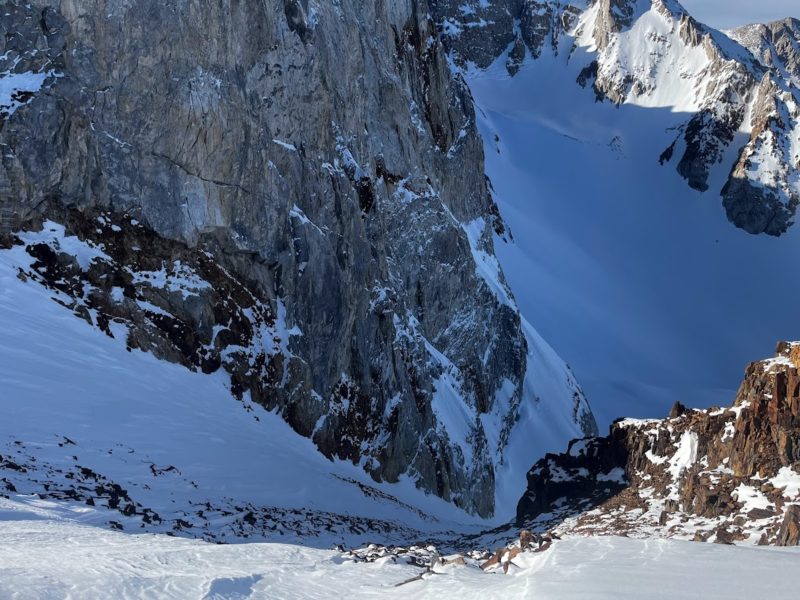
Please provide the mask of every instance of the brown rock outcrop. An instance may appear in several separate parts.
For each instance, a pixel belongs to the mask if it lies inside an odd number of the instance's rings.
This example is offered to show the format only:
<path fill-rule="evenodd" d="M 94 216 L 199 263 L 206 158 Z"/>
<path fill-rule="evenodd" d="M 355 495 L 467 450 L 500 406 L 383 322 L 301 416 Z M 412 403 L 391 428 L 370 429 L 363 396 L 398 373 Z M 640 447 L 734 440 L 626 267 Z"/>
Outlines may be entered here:
<path fill-rule="evenodd" d="M 796 546 L 800 540 L 800 378 L 800 344 L 781 342 L 774 358 L 750 364 L 733 406 L 727 409 L 689 410 L 678 403 L 667 420 L 622 420 L 615 423 L 605 438 L 572 441 L 566 454 L 545 456 L 528 473 L 528 489 L 518 504 L 517 525 L 547 522 L 554 524 L 566 517 L 572 517 L 558 528 L 586 534 L 600 533 L 687 538 L 722 543 L 745 542 Z"/>
<path fill-rule="evenodd" d="M 795 546 L 800 545 L 800 506 L 794 505 L 787 509 L 783 523 L 778 533 L 776 544 L 779 546 Z"/>

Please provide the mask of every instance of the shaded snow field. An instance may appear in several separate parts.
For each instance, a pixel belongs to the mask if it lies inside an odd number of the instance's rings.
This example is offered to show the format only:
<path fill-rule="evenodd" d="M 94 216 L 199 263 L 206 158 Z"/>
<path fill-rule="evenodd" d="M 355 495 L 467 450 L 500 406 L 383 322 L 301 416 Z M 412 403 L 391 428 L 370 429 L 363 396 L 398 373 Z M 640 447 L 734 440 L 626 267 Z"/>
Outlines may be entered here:
<path fill-rule="evenodd" d="M 800 226 L 779 238 L 749 235 L 728 222 L 719 194 L 735 158 L 733 149 L 712 174 L 708 193 L 694 192 L 676 172 L 674 161 L 661 166 L 658 157 L 672 143 L 693 109 L 680 73 L 697 71 L 696 56 L 681 56 L 685 63 L 667 65 L 656 95 L 642 99 L 640 105 L 597 102 L 590 84 L 584 90 L 575 82 L 581 69 L 597 56 L 582 46 L 571 54 L 564 47 L 557 58 L 546 51 L 539 60 L 528 59 L 514 78 L 508 76 L 503 55 L 487 71 L 471 70 L 466 76 L 477 105 L 478 125 L 485 143 L 486 165 L 502 215 L 513 235 L 512 244 L 496 239 L 496 253 L 522 314 L 572 367 L 593 408 L 602 432 L 618 416 L 664 417 L 676 399 L 695 407 L 731 404 L 745 367 L 754 357 L 771 355 L 777 340 L 800 338 L 800 321 L 795 318 L 794 300 L 800 293 L 800 279 L 787 275 L 787 257 L 796 256 L 800 247 Z M 656 27 L 645 18 L 639 28 Z M 745 133 L 732 146 L 744 145 Z"/>
<path fill-rule="evenodd" d="M 508 575 L 482 573 L 478 568 L 452 565 L 440 568 L 423 579 L 396 586 L 420 574 L 421 569 L 408 565 L 350 562 L 339 552 L 282 544 L 250 544 L 220 545 L 153 534 L 132 535 L 79 524 L 64 518 L 60 509 L 45 503 L 23 504 L 0 499 L 0 597 L 12 599 L 87 598 L 229 599 L 240 598 L 320 599 L 333 598 L 457 598 L 461 599 L 534 598 L 538 600 L 648 598 L 748 599 L 765 597 L 788 598 L 796 596 L 796 575 L 800 562 L 800 551 L 737 547 L 662 540 L 638 540 L 610 537 L 574 538 L 556 542 L 550 551 L 516 557 Z"/>

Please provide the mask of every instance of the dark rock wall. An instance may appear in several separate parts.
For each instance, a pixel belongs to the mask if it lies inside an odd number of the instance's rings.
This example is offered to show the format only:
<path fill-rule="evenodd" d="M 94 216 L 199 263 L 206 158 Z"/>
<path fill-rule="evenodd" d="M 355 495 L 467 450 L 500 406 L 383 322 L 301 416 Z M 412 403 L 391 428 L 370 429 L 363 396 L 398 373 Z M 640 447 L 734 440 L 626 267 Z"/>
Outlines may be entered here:
<path fill-rule="evenodd" d="M 527 345 L 514 304 L 501 276 L 489 282 L 476 269 L 476 255 L 492 257 L 492 232 L 503 228 L 484 176 L 482 143 L 477 135 L 469 90 L 451 74 L 426 1 L 162 0 L 7 0 L 0 2 L 0 73 L 42 75 L 42 86 L 20 83 L 13 106 L 0 111 L 0 232 L 6 245 L 20 242 L 11 232 L 39 228 L 46 219 L 67 225 L 67 233 L 105 248 L 110 260 L 83 270 L 55 246 L 30 248 L 41 262 L 30 276 L 55 287 L 62 276 L 91 285 L 89 297 L 75 283 L 71 305 L 89 321 L 120 319 L 129 328 L 128 343 L 197 369 L 230 371 L 234 390 L 280 412 L 298 432 L 312 437 L 325 454 L 359 462 L 377 479 L 392 481 L 407 473 L 424 488 L 475 513 L 492 514 L 496 449 L 488 448 L 479 414 L 493 412 L 496 392 L 510 380 L 516 389 L 503 423 L 513 426 L 527 368 Z M 474 416 L 469 435 L 452 440 L 434 411 L 435 397 L 444 389 L 443 376 L 456 385 L 463 411 Z M 186 294 L 174 289 L 183 275 L 211 284 Z M 140 272 L 160 273 L 161 285 L 143 280 Z M 171 316 L 141 309 L 142 301 Z"/>

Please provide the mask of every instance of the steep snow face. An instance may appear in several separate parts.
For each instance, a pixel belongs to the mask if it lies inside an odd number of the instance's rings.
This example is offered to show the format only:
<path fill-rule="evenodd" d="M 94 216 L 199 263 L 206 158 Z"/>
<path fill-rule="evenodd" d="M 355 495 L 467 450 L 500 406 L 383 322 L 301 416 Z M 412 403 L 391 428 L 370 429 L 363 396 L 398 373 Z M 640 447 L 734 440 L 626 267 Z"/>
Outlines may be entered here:
<path fill-rule="evenodd" d="M 677 3 L 656 1 L 652 3 L 643 0 L 628 5 L 630 12 L 626 19 L 620 23 L 608 24 L 603 2 L 597 2 L 582 15 L 575 30 L 575 45 L 597 56 L 595 87 L 615 102 L 655 108 L 669 108 L 676 112 L 699 112 L 710 102 L 709 92 L 720 86 L 718 81 L 735 75 L 729 68 L 716 73 L 715 64 L 719 52 L 712 38 L 701 44 L 689 35 L 689 16 Z"/>
<path fill-rule="evenodd" d="M 527 60 L 549 60 L 555 55 L 565 56 L 570 64 L 580 64 L 573 76 L 581 87 L 591 87 L 599 100 L 628 105 L 664 109 L 685 114 L 682 121 L 674 124 L 671 139 L 651 157 L 665 165 L 672 164 L 690 187 L 700 191 L 720 192 L 729 220 L 751 234 L 781 235 L 791 226 L 799 199 L 800 155 L 794 155 L 799 126 L 795 72 L 798 63 L 796 27 L 793 21 L 732 37 L 698 23 L 676 0 L 596 0 L 555 3 L 541 0 L 521 3 L 508 0 L 484 6 L 469 1 L 472 11 L 460 13 L 461 26 L 444 36 L 456 65 L 471 65 L 484 69 L 501 56 L 509 73 L 513 76 Z M 451 8 L 446 0 L 434 3 L 442 20 Z M 482 42 L 468 25 L 483 30 L 486 40 Z M 747 38 L 748 48 L 733 40 Z"/>
<path fill-rule="evenodd" d="M 686 48 L 672 27 L 670 21 L 660 14 L 651 11 L 642 16 L 629 31 L 614 38 L 607 51 L 610 60 L 602 65 L 598 71 L 598 77 L 608 80 L 614 87 L 627 88 L 627 93 L 622 100 L 630 104 L 648 107 L 667 107 L 679 112 L 699 111 L 701 101 L 695 88 L 699 83 L 697 75 L 708 67 L 708 57 L 701 47 Z M 666 56 L 675 62 L 659 60 L 664 56 L 659 49 L 667 48 L 678 43 L 680 49 Z M 578 39 L 587 44 L 587 49 L 592 50 L 593 39 Z M 653 52 L 649 46 L 652 39 L 660 48 Z M 642 79 L 633 81 L 634 75 L 643 75 Z"/>

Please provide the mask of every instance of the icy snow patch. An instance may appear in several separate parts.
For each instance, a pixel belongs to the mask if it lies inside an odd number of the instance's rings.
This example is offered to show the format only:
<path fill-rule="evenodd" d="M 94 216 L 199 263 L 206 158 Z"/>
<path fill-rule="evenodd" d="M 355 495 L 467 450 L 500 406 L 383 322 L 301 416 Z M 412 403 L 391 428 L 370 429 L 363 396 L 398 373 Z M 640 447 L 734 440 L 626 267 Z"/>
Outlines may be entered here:
<path fill-rule="evenodd" d="M 54 72 L 36 73 L 32 72 L 14 73 L 10 71 L 0 73 L 0 113 L 7 113 L 9 116 L 14 114 L 18 108 L 24 105 L 28 102 L 25 98 L 28 94 L 34 94 L 40 91 L 45 82 L 49 77 L 54 76 Z"/>
<path fill-rule="evenodd" d="M 94 260 L 109 261 L 113 260 L 99 247 L 88 242 L 81 240 L 75 236 L 67 235 L 63 225 L 48 220 L 43 223 L 43 229 L 38 232 L 22 232 L 17 235 L 26 245 L 45 244 L 60 252 L 74 256 L 81 269 L 87 271 Z M 27 261 L 30 262 L 30 256 Z"/>
<path fill-rule="evenodd" d="M 203 279 L 190 267 L 177 260 L 171 265 L 166 265 L 157 271 L 134 271 L 129 269 L 134 284 L 147 284 L 153 287 L 166 290 L 170 292 L 180 292 L 184 300 L 197 295 L 204 290 L 211 289 L 211 284 Z"/>
<path fill-rule="evenodd" d="M 618 467 L 607 473 L 598 475 L 597 478 L 598 481 L 607 482 L 612 482 L 624 484 L 627 481 L 624 469 Z"/>
<path fill-rule="evenodd" d="M 569 455 L 572 456 L 578 457 L 586 453 L 588 445 L 588 440 L 579 440 L 572 445 L 569 450 Z"/>
<path fill-rule="evenodd" d="M 777 475 L 769 481 L 774 487 L 780 489 L 784 487 L 783 496 L 791 500 L 796 500 L 800 494 L 800 475 L 791 468 L 786 466 L 781 468 Z"/>
<path fill-rule="evenodd" d="M 298 150 L 297 149 L 293 144 L 283 141 L 279 139 L 275 139 L 271 140 L 277 145 L 283 148 L 292 152 L 296 152 Z"/>
<path fill-rule="evenodd" d="M 677 450 L 669 462 L 668 470 L 672 477 L 673 481 L 677 481 L 683 472 L 697 462 L 697 453 L 698 437 L 696 433 L 691 431 L 685 431 L 679 442 Z"/>
<path fill-rule="evenodd" d="M 736 501 L 743 504 L 741 512 L 746 514 L 755 509 L 768 509 L 771 505 L 770 501 L 759 491 L 753 487 L 741 483 L 734 491 L 733 495 Z"/>

